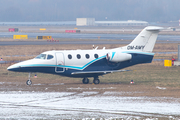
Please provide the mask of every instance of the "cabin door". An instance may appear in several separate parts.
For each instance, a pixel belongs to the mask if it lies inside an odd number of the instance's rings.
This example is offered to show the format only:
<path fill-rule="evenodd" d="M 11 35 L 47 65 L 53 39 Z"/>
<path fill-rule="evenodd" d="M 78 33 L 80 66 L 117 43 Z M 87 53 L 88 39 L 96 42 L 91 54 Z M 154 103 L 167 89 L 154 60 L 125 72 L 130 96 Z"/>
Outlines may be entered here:
<path fill-rule="evenodd" d="M 65 63 L 64 58 L 64 54 L 60 52 L 61 53 L 56 53 L 56 65 L 55 72 L 59 73 L 60 72 L 64 72 L 65 68 L 64 67 Z"/>

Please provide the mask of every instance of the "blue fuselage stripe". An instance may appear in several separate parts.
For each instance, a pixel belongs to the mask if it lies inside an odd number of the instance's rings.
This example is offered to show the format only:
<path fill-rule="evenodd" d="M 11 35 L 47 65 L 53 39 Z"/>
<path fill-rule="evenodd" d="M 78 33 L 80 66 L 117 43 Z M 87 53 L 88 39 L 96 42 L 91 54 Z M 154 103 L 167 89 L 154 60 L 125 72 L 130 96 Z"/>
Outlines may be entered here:
<path fill-rule="evenodd" d="M 112 52 L 112 56 L 111 60 L 112 60 L 116 52 Z"/>

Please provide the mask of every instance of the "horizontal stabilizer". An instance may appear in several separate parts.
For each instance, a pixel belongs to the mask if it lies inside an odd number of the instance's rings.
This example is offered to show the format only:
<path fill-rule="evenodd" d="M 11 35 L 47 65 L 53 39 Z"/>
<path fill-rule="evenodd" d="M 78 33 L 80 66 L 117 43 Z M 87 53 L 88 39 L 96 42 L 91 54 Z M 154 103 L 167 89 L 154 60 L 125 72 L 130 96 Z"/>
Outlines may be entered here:
<path fill-rule="evenodd" d="M 150 26 L 145 29 L 148 31 L 159 31 L 165 29 L 162 27 Z"/>
<path fill-rule="evenodd" d="M 116 72 L 121 72 L 132 71 L 130 70 L 113 70 L 109 71 L 92 71 L 80 72 L 76 72 L 70 73 L 74 75 L 77 74 L 97 74 L 95 73 L 100 74 L 106 74 Z"/>

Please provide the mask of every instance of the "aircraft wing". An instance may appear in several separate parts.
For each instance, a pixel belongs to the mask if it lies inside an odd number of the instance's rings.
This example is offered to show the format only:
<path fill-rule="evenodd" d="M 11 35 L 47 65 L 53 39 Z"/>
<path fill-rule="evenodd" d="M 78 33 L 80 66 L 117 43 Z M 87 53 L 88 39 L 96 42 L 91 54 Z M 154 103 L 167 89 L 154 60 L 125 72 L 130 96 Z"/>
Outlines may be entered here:
<path fill-rule="evenodd" d="M 71 74 L 75 75 L 76 74 L 95 74 L 93 73 L 97 74 L 95 73 L 100 74 L 104 74 L 116 72 L 121 72 L 132 71 L 130 70 L 112 70 L 110 71 L 87 71 L 83 72 L 85 71 L 79 72 L 72 72 Z"/>

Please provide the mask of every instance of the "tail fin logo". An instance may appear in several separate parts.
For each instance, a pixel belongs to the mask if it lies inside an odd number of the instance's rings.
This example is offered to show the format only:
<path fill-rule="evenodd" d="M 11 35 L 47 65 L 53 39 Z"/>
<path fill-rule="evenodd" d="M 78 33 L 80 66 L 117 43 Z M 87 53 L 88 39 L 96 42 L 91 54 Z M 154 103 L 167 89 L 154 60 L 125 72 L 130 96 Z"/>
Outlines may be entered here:
<path fill-rule="evenodd" d="M 127 49 L 130 50 L 143 50 L 145 46 L 127 46 Z"/>

